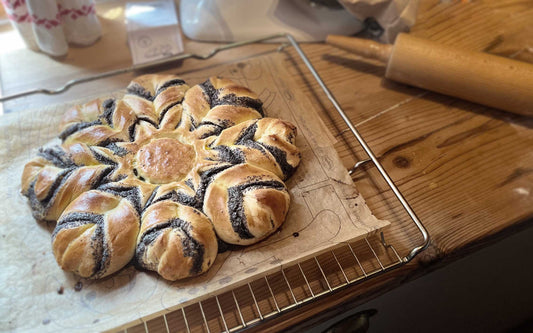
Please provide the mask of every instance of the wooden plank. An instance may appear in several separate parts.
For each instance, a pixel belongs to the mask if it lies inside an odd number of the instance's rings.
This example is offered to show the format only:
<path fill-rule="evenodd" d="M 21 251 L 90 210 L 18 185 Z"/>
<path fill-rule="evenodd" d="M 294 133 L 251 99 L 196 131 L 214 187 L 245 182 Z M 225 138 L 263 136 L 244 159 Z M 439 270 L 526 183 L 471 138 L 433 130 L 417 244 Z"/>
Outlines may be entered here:
<path fill-rule="evenodd" d="M 306 45 L 305 50 L 328 85 L 380 159 L 427 228 L 432 238 L 430 247 L 410 264 L 364 283 L 347 289 L 269 322 L 268 327 L 276 332 L 298 324 L 296 331 L 302 331 L 324 320 L 349 309 L 414 278 L 531 225 L 533 214 L 531 190 L 533 163 L 531 149 L 533 134 L 531 119 L 507 114 L 494 109 L 382 80 L 384 69 L 376 62 L 366 60 L 343 51 L 318 45 Z M 533 19 L 533 9 L 529 3 L 518 1 L 494 1 L 460 2 L 422 1 L 417 21 L 411 32 L 416 35 L 478 51 L 483 51 L 531 62 L 531 36 L 526 34 Z M 393 219 L 389 207 L 384 207 L 379 192 L 373 192 L 373 185 L 368 176 L 361 172 L 355 174 L 355 183 L 377 216 Z M 362 150 L 351 144 L 351 136 L 344 132 L 345 141 L 336 146 L 346 166 L 353 164 Z M 393 227 L 386 231 L 387 241 L 392 244 L 415 243 L 405 233 Z M 320 115 L 333 133 L 345 131 L 340 120 L 330 109 Z M 317 88 L 313 87 L 306 91 L 316 105 L 327 105 L 325 97 L 308 92 Z M 310 83 L 310 76 L 306 74 L 300 85 Z M 259 327 L 250 331 L 262 331 Z"/>

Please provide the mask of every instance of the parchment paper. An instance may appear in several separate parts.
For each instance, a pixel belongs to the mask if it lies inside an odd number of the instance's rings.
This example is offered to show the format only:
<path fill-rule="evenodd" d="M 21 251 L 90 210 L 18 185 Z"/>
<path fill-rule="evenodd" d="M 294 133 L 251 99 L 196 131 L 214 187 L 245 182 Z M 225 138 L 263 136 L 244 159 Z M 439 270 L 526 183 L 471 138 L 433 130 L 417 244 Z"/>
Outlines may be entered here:
<path fill-rule="evenodd" d="M 167 282 L 154 273 L 138 271 L 129 266 L 110 277 L 96 281 L 81 279 L 73 274 L 64 272 L 57 266 L 51 250 L 51 233 L 54 225 L 35 222 L 25 199 L 20 193 L 20 178 L 24 164 L 34 157 L 38 147 L 56 142 L 57 128 L 60 118 L 68 105 L 45 108 L 41 110 L 10 114 L 0 118 L 0 206 L 1 215 L 0 252 L 2 266 L 0 276 L 0 326 L 2 330 L 50 332 L 90 332 L 116 329 L 151 318 L 218 293 L 235 288 L 246 282 L 280 270 L 283 265 L 288 265 L 376 231 L 389 223 L 375 218 L 364 203 L 333 148 L 333 140 L 304 95 L 294 90 L 279 61 L 281 55 L 277 54 L 181 75 L 190 85 L 202 82 L 209 76 L 216 75 L 228 77 L 258 92 L 268 116 L 277 117 L 290 121 L 298 127 L 297 144 L 302 152 L 302 161 L 297 171 L 287 183 L 292 199 L 288 218 L 280 230 L 266 240 L 242 250 L 219 254 L 212 268 L 204 275 L 183 281 Z"/>

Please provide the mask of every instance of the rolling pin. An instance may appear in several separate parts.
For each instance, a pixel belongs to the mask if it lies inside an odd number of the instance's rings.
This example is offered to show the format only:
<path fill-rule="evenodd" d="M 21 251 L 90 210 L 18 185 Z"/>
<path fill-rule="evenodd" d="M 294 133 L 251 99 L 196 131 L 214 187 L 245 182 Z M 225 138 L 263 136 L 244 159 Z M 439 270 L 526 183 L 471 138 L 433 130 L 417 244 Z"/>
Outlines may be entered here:
<path fill-rule="evenodd" d="M 533 64 L 526 63 L 484 53 L 463 50 L 415 37 L 405 33 L 398 35 L 394 45 L 384 44 L 365 39 L 334 35 L 328 36 L 326 42 L 335 46 L 365 57 L 381 60 L 387 64 L 385 77 L 389 79 L 421 88 L 452 96 L 514 113 L 533 117 Z"/>

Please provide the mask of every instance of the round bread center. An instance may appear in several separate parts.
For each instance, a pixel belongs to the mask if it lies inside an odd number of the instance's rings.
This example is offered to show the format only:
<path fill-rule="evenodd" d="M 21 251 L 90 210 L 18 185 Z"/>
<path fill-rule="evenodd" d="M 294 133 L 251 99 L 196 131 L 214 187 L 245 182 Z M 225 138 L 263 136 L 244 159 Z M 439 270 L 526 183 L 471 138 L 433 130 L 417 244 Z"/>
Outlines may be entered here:
<path fill-rule="evenodd" d="M 140 149 L 136 155 L 138 174 L 150 182 L 156 184 L 160 184 L 182 180 L 186 174 L 190 171 L 195 161 L 195 153 L 194 148 L 190 145 L 185 144 L 175 139 L 167 138 L 163 138 L 154 140 Z"/>

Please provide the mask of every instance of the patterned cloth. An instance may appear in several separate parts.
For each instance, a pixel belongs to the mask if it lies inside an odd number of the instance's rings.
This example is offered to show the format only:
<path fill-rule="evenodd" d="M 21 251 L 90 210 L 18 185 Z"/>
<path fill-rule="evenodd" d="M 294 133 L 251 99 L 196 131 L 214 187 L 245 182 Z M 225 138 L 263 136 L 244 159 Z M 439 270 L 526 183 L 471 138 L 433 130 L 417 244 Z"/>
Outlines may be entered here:
<path fill-rule="evenodd" d="M 94 43 L 101 35 L 101 27 L 97 17 L 93 0 L 0 0 L 6 10 L 7 14 L 13 25 L 19 32 L 28 47 L 34 50 L 44 52 L 53 56 L 61 56 L 68 53 L 68 43 L 85 46 Z"/>

